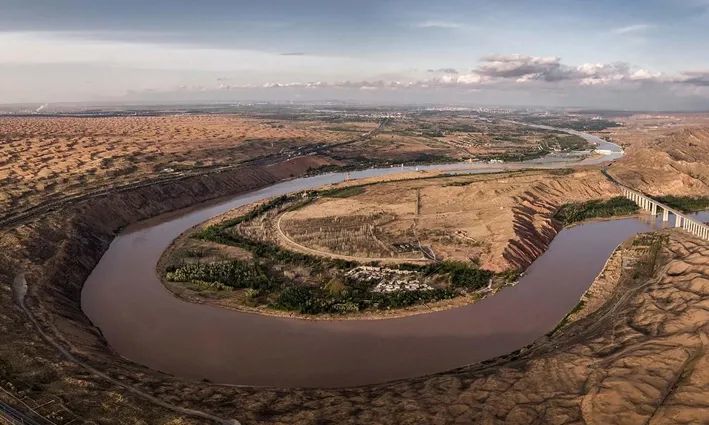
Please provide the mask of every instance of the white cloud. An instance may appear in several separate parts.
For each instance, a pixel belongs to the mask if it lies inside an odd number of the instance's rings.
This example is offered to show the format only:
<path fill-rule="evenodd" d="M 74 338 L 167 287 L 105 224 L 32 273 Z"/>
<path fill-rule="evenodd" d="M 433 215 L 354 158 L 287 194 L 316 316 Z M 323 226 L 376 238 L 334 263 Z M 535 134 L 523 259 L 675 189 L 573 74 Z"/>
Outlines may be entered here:
<path fill-rule="evenodd" d="M 645 80 L 650 80 L 662 78 L 662 74 L 658 72 L 652 72 L 648 70 L 644 69 L 639 69 L 632 72 L 629 77 L 632 80 L 638 81 Z"/>
<path fill-rule="evenodd" d="M 535 79 L 541 79 L 551 81 L 563 79 L 562 66 L 558 57 L 540 57 L 515 54 L 511 55 L 494 55 L 483 58 L 483 62 L 476 71 L 479 73 L 494 78 L 515 78 L 524 81 Z"/>
<path fill-rule="evenodd" d="M 291 92 L 348 96 L 352 92 L 406 97 L 415 93 L 422 99 L 442 93 L 496 93 L 499 97 L 545 92 L 572 93 L 576 90 L 595 90 L 607 87 L 607 92 L 622 91 L 629 96 L 633 91 L 660 92 L 690 92 L 699 97 L 709 99 L 709 72 L 698 71 L 669 75 L 623 63 L 591 63 L 576 65 L 566 64 L 558 57 L 515 54 L 483 57 L 477 65 L 467 69 L 446 67 L 451 64 L 421 63 L 404 69 L 398 60 L 356 59 L 345 57 L 328 57 L 247 50 L 88 39 L 79 34 L 57 33 L 0 32 L 0 93 L 5 101 L 74 101 L 121 96 L 127 92 L 156 93 L 203 94 L 205 99 L 216 93 L 226 98 L 247 92 L 258 95 L 288 96 Z M 458 23 L 423 22 L 421 27 L 458 28 Z"/>
<path fill-rule="evenodd" d="M 462 28 L 464 25 L 456 22 L 446 21 L 441 21 L 431 20 L 427 21 L 421 22 L 415 25 L 417 28 L 434 29 L 455 29 Z"/>
<path fill-rule="evenodd" d="M 625 63 L 620 62 L 607 64 L 601 63 L 589 63 L 573 66 L 562 63 L 559 57 L 539 57 L 515 54 L 517 55 L 500 55 L 484 57 L 481 65 L 476 69 L 477 73 L 495 81 L 513 81 L 520 83 L 541 82 L 575 84 L 585 86 L 606 85 L 621 82 L 639 82 L 646 81 L 667 82 L 672 79 L 658 72 L 635 68 Z"/>
<path fill-rule="evenodd" d="M 637 33 L 644 32 L 650 29 L 654 28 L 654 25 L 646 24 L 635 24 L 612 29 L 611 33 L 620 35 L 627 34 L 632 34 Z"/>
<path fill-rule="evenodd" d="M 539 88 L 551 87 L 554 83 L 566 88 L 590 86 L 626 85 L 630 87 L 643 83 L 674 84 L 680 83 L 686 85 L 705 86 L 709 85 L 709 72 L 688 72 L 675 76 L 671 76 L 641 68 L 636 68 L 624 63 L 587 63 L 575 66 L 566 65 L 557 57 L 540 57 L 515 54 L 513 55 L 497 55 L 485 57 L 477 68 L 468 72 L 447 68 L 429 70 L 430 78 L 414 78 L 404 81 L 376 80 L 317 82 L 268 83 L 263 87 L 276 88 L 290 87 L 301 88 L 353 88 L 363 90 L 425 88 L 431 89 L 440 88 L 464 88 L 469 89 L 503 87 L 511 88 L 516 84 L 535 85 Z"/>
<path fill-rule="evenodd" d="M 478 84 L 482 82 L 483 82 L 483 78 L 480 74 L 474 73 L 468 73 L 466 74 L 462 74 L 458 76 L 457 77 L 455 81 L 456 83 L 463 84 Z"/>
<path fill-rule="evenodd" d="M 577 79 L 581 85 L 603 85 L 618 81 L 621 81 L 629 77 L 629 68 L 626 64 L 620 63 L 615 64 L 583 64 L 576 67 L 575 72 L 569 72 L 569 79 Z"/>
<path fill-rule="evenodd" d="M 684 72 L 682 78 L 679 79 L 680 82 L 700 87 L 709 87 L 709 71 L 688 71 Z"/>

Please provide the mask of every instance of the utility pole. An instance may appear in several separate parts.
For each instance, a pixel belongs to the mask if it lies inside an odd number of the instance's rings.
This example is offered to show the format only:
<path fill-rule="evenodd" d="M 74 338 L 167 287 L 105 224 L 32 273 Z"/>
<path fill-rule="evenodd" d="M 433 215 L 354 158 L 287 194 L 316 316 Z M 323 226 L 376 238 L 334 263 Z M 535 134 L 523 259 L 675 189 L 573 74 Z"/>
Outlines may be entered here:
<path fill-rule="evenodd" d="M 421 201 L 420 192 L 420 188 L 417 188 L 416 191 L 416 200 L 415 211 L 415 215 L 418 216 L 420 215 L 420 205 Z"/>

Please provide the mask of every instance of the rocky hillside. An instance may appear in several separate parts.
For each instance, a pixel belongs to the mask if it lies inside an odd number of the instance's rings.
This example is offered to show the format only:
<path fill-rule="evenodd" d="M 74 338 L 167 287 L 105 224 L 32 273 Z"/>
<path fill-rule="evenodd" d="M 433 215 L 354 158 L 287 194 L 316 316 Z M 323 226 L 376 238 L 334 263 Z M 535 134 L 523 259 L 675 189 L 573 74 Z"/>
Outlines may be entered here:
<path fill-rule="evenodd" d="M 625 157 L 618 161 L 609 168 L 609 172 L 620 181 L 632 187 L 652 195 L 709 195 L 709 126 L 686 128 L 664 132 L 648 132 L 643 136 L 635 132 L 631 138 L 620 133 L 616 136 L 618 140 L 628 143 Z"/>
<path fill-rule="evenodd" d="M 552 240 L 561 229 L 561 225 L 553 219 L 555 213 L 564 203 L 585 201 L 595 199 L 608 198 L 619 194 L 619 190 L 598 171 L 585 171 L 575 173 L 564 178 L 550 179 L 541 179 L 531 184 L 520 194 L 514 197 L 514 206 L 512 210 L 513 229 L 514 233 L 501 255 L 506 261 L 510 267 L 524 269 L 546 250 Z"/>

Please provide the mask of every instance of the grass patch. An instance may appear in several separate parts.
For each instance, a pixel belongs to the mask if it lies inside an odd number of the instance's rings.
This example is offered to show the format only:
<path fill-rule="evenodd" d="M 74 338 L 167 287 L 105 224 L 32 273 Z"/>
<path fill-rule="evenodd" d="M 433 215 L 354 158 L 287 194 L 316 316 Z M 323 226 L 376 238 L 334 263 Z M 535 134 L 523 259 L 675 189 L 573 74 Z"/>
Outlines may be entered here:
<path fill-rule="evenodd" d="M 365 187 L 361 186 L 352 186 L 341 188 L 337 188 L 320 191 L 319 194 L 324 197 L 335 198 L 345 198 L 353 196 L 359 195 L 365 192 Z"/>
<path fill-rule="evenodd" d="M 634 202 L 622 196 L 618 196 L 605 200 L 593 200 L 585 202 L 564 204 L 555 214 L 555 218 L 565 225 L 567 225 L 593 218 L 599 218 L 625 215 L 629 215 L 637 212 L 639 208 Z"/>
<path fill-rule="evenodd" d="M 425 275 L 438 274 L 444 274 L 450 276 L 451 286 L 458 288 L 462 288 L 470 290 L 476 290 L 487 286 L 494 273 L 488 270 L 481 269 L 471 264 L 458 261 L 444 261 L 420 267 L 420 269 Z"/>
<path fill-rule="evenodd" d="M 577 312 L 583 309 L 585 302 L 581 299 L 572 310 L 560 321 L 554 329 L 545 335 L 550 336 L 554 334 L 559 330 L 566 326 L 569 322 L 570 317 Z"/>
<path fill-rule="evenodd" d="M 522 162 L 540 158 L 547 155 L 552 152 L 547 149 L 535 149 L 533 150 L 517 152 L 509 152 L 496 154 L 484 155 L 478 157 L 478 159 L 483 160 L 499 160 L 505 162 Z"/>
<path fill-rule="evenodd" d="M 443 185 L 443 187 L 458 187 L 467 186 L 471 184 L 473 182 L 467 181 L 461 181 L 457 182 L 453 182 L 446 184 Z"/>
<path fill-rule="evenodd" d="M 558 169 L 555 169 L 549 170 L 549 174 L 554 175 L 559 175 L 561 176 L 566 175 L 570 175 L 574 173 L 574 170 L 569 168 L 562 168 Z"/>
<path fill-rule="evenodd" d="M 268 289 L 272 286 L 272 282 L 267 276 L 265 270 L 258 263 L 250 264 L 240 261 L 230 261 L 226 262 L 204 263 L 188 264 L 168 270 L 165 276 L 167 280 L 174 282 L 187 282 L 199 284 L 209 284 L 214 288 L 219 289 L 223 286 L 234 288 Z"/>
<path fill-rule="evenodd" d="M 542 145 L 545 149 L 557 149 L 565 152 L 587 150 L 591 148 L 591 144 L 582 137 L 575 135 L 551 135 L 546 137 Z"/>
<path fill-rule="evenodd" d="M 521 272 L 519 270 L 515 269 L 510 269 L 503 272 L 498 273 L 498 276 L 503 279 L 504 282 L 508 284 L 514 283 L 518 281 L 519 280 L 521 276 Z"/>
<path fill-rule="evenodd" d="M 667 195 L 669 196 L 654 197 L 654 199 L 671 207 L 686 212 L 697 212 L 709 209 L 709 196 L 679 196 Z"/>

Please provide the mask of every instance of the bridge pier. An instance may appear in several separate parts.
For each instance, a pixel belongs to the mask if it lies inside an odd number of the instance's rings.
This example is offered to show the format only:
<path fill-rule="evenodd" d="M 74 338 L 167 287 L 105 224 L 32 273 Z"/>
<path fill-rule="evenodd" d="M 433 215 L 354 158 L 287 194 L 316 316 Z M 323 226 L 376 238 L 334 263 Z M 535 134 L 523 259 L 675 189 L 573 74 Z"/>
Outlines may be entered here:
<path fill-rule="evenodd" d="M 709 225 L 704 224 L 693 218 L 686 216 L 680 212 L 669 207 L 641 193 L 618 184 L 623 195 L 637 204 L 642 209 L 647 211 L 654 216 L 658 214 L 658 208 L 662 208 L 662 218 L 663 222 L 668 222 L 670 213 L 675 215 L 674 228 L 682 228 L 688 232 L 705 240 L 709 240 Z"/>

